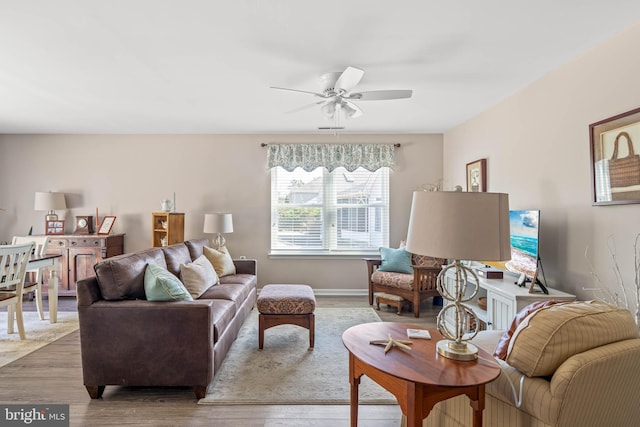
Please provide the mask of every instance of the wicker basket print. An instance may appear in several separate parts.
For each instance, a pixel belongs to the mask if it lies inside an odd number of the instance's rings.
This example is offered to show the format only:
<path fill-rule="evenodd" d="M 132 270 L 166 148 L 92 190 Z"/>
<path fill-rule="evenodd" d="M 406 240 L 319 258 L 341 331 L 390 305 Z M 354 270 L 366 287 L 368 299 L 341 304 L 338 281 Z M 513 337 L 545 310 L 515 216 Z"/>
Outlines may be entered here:
<path fill-rule="evenodd" d="M 620 132 L 616 137 L 614 143 L 614 150 L 611 158 L 609 162 L 610 187 L 625 187 L 640 184 L 640 156 L 634 153 L 634 147 L 628 132 Z M 618 148 L 620 137 L 626 138 L 628 149 L 628 155 L 622 158 L 618 158 Z"/>

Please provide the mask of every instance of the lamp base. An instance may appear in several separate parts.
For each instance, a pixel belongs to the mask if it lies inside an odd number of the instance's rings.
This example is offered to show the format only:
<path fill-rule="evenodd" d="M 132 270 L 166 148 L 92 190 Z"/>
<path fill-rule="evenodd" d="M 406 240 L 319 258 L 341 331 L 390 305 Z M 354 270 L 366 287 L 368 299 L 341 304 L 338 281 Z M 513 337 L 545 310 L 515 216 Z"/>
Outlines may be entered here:
<path fill-rule="evenodd" d="M 437 350 L 440 355 L 447 358 L 460 361 L 473 361 L 477 359 L 478 348 L 472 344 L 463 342 L 461 343 L 456 343 L 455 341 L 445 340 L 437 341 Z"/>
<path fill-rule="evenodd" d="M 218 250 L 226 244 L 226 239 L 220 234 L 222 233 L 218 233 L 216 237 L 213 239 L 213 243 L 216 245 Z"/>
<path fill-rule="evenodd" d="M 45 220 L 48 221 L 56 221 L 58 220 L 58 216 L 55 211 L 51 210 L 50 210 L 45 217 Z"/>

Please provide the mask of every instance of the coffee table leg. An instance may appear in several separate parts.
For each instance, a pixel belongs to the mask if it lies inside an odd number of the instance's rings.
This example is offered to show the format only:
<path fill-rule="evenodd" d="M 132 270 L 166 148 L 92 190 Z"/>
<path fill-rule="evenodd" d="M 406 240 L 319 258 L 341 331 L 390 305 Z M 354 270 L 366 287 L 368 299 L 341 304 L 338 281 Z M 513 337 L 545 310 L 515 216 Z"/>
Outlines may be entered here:
<path fill-rule="evenodd" d="M 474 397 L 469 395 L 470 399 L 470 404 L 473 410 L 473 427 L 482 427 L 483 417 L 483 412 L 485 405 L 485 385 L 481 385 L 476 388 Z"/>
<path fill-rule="evenodd" d="M 350 389 L 350 427 L 357 427 L 358 421 L 358 392 L 360 380 L 360 377 L 356 377 L 355 373 L 355 369 L 354 365 L 355 361 L 353 354 L 349 353 L 349 367 Z"/>

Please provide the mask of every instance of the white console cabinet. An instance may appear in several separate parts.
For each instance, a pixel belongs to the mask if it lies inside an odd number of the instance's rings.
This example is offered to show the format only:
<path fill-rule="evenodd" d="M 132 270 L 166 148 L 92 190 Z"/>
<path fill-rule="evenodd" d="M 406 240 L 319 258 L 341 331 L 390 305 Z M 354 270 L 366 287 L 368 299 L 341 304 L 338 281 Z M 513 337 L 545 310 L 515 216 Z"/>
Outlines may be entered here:
<path fill-rule="evenodd" d="M 520 287 L 514 283 L 518 277 L 505 271 L 502 279 L 488 279 L 478 276 L 480 288 L 475 298 L 465 304 L 473 309 L 480 321 L 484 323 L 487 329 L 505 330 L 509 328 L 511 321 L 520 310 L 533 302 L 546 300 L 567 301 L 574 301 L 576 296 L 554 289 L 548 288 L 550 294 L 545 294 L 538 290 L 534 293 L 529 293 L 529 282 L 526 287 Z M 445 276 L 445 285 L 450 289 L 454 289 L 455 279 L 454 269 L 449 269 Z M 473 287 L 478 285 L 470 274 L 467 291 L 467 295 L 473 294 Z M 487 307 L 484 311 L 478 306 L 477 299 L 481 297 L 487 297 Z M 453 325 L 453 311 L 449 310 L 444 320 L 451 326 Z M 445 305 L 449 302 L 445 299 Z"/>

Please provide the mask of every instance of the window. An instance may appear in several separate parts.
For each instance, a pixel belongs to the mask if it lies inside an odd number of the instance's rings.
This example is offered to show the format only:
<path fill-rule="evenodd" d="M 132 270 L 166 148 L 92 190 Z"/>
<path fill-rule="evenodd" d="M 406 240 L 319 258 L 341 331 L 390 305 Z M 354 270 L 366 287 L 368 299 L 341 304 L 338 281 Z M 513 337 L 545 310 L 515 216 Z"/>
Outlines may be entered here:
<path fill-rule="evenodd" d="M 322 166 L 308 172 L 300 168 L 295 168 L 291 173 L 279 166 L 271 169 L 271 219 L 271 254 L 311 255 L 328 254 L 364 254 L 377 253 L 379 246 L 388 246 L 388 194 L 389 168 L 383 167 L 374 172 L 359 168 L 351 173 L 341 166 L 330 172 Z"/>

